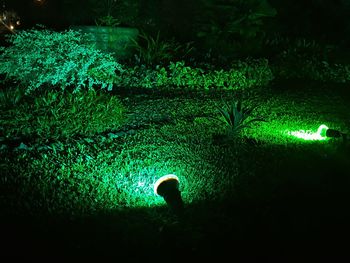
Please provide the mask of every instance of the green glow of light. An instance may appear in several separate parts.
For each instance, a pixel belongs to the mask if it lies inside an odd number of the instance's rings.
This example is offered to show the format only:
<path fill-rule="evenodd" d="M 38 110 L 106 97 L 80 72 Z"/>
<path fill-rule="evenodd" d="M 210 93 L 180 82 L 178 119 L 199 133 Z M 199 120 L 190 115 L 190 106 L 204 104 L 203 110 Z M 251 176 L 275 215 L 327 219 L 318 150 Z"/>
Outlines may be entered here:
<path fill-rule="evenodd" d="M 293 131 L 288 132 L 288 134 L 301 139 L 306 140 L 325 140 L 327 139 L 326 135 L 326 131 L 329 129 L 326 125 L 322 124 L 318 129 L 317 132 L 313 132 L 309 130 L 305 130 Z"/>

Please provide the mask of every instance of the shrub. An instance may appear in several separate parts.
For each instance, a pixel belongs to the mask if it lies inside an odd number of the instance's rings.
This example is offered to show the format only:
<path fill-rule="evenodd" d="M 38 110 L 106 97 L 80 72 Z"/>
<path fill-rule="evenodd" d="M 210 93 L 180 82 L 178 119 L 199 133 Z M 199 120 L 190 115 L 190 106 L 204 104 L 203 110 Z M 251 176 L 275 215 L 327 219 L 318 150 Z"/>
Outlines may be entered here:
<path fill-rule="evenodd" d="M 7 39 L 11 46 L 0 49 L 0 61 L 2 66 L 0 69 L 0 74 L 5 74 L 6 79 L 14 80 L 24 87 L 27 94 L 43 86 L 57 86 L 63 89 L 72 86 L 74 92 L 78 91 L 83 87 L 91 88 L 95 85 L 101 85 L 101 88 L 105 88 L 112 89 L 114 75 L 116 71 L 122 71 L 121 65 L 115 61 L 110 54 L 104 54 L 90 45 L 84 44 L 84 39 L 88 36 L 72 30 L 60 32 L 51 31 L 46 29 L 33 29 L 21 31 L 16 34 L 9 35 Z"/>
<path fill-rule="evenodd" d="M 144 65 L 126 69 L 120 77 L 118 75 L 115 79 L 116 85 L 127 87 L 138 87 L 145 88 L 168 87 L 185 88 L 209 90 L 207 89 L 215 88 L 227 90 L 242 89 L 258 86 L 266 86 L 273 78 L 272 72 L 268 64 L 268 60 L 262 59 L 260 60 L 248 60 L 235 62 L 229 70 L 205 70 L 201 68 L 194 68 L 185 65 L 184 61 L 172 62 L 166 67 L 157 66 L 154 70 L 145 66 Z"/>
<path fill-rule="evenodd" d="M 246 86 L 250 87 L 255 86 L 264 86 L 268 85 L 270 81 L 274 78 L 272 71 L 269 65 L 269 61 L 266 59 L 251 59 L 249 58 L 244 61 L 240 60 L 236 61 L 232 64 L 232 69 L 237 72 L 238 72 L 244 76 L 246 81 L 247 81 Z"/>
<path fill-rule="evenodd" d="M 81 134 L 87 136 L 102 132 L 108 130 L 116 129 L 122 125 L 124 109 L 118 98 L 102 91 L 96 91 L 92 89 L 88 91 L 80 91 L 73 94 L 69 92 L 60 92 L 46 91 L 42 96 L 27 96 L 21 99 L 21 103 L 15 103 L 17 99 L 8 100 L 12 96 L 16 96 L 16 92 L 8 91 L 1 91 L 1 98 L 8 102 L 2 101 L 0 108 L 3 113 L 0 120 L 0 124 L 6 137 L 16 136 L 37 137 L 44 139 L 59 139 Z"/>

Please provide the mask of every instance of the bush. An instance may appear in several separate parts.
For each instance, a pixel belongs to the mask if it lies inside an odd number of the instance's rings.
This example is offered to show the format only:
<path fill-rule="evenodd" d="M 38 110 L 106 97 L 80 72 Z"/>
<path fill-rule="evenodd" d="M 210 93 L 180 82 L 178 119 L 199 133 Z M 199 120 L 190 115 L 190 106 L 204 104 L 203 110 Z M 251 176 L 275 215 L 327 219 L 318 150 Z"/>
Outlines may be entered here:
<path fill-rule="evenodd" d="M 44 29 L 21 30 L 19 33 L 8 36 L 7 41 L 11 45 L 5 48 L 1 46 L 0 53 L 0 61 L 2 66 L 0 69 L 0 74 L 5 74 L 6 78 L 18 82 L 25 90 L 27 94 L 43 86 L 57 86 L 63 89 L 72 86 L 74 92 L 78 91 L 83 87 L 91 88 L 95 85 L 101 85 L 101 88 L 105 88 L 112 89 L 112 81 L 116 71 L 122 71 L 121 65 L 115 61 L 110 54 L 104 54 L 90 45 L 84 44 L 84 39 L 88 36 L 72 30 L 57 32 Z"/>
<path fill-rule="evenodd" d="M 15 136 L 38 137 L 42 139 L 59 139 L 77 135 L 83 135 L 88 136 L 108 130 L 114 130 L 121 126 L 124 114 L 124 108 L 118 98 L 102 91 L 96 91 L 92 89 L 88 91 L 80 91 L 73 94 L 69 92 L 60 92 L 46 91 L 44 95 L 38 96 L 26 96 L 16 103 L 18 93 L 11 90 L 1 91 L 0 100 L 1 104 L 0 108 L 2 113 L 0 121 L 0 126 L 3 130 L 2 132 L 4 136 L 9 137 Z M 12 99 L 8 98 L 15 97 Z"/>
<path fill-rule="evenodd" d="M 247 87 L 261 86 L 265 86 L 269 84 L 272 79 L 273 81 L 274 77 L 271 68 L 269 65 L 269 61 L 266 59 L 251 59 L 249 58 L 244 61 L 240 60 L 235 61 L 232 65 L 232 69 L 238 72 L 244 76 L 247 83 L 246 84 Z"/>
<path fill-rule="evenodd" d="M 244 89 L 256 86 L 266 86 L 273 78 L 272 72 L 266 59 L 256 60 L 248 59 L 245 61 L 238 61 L 232 64 L 231 70 L 205 70 L 201 68 L 194 68 L 185 65 L 184 61 L 172 62 L 166 67 L 157 66 L 154 70 L 145 66 L 134 66 L 136 67 L 126 69 L 120 77 L 115 78 L 115 84 L 119 86 L 148 88 L 165 87 L 187 88 L 194 89 L 204 89 L 206 90 L 214 88 L 226 90 Z"/>

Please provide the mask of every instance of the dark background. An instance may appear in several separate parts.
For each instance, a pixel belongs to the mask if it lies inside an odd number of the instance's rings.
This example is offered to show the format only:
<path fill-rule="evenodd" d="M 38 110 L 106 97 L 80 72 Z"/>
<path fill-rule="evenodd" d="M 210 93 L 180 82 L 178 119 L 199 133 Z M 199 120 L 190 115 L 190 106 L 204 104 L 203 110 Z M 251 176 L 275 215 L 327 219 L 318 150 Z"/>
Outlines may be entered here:
<path fill-rule="evenodd" d="M 264 24 L 269 23 L 269 30 L 291 36 L 303 36 L 317 38 L 330 41 L 341 41 L 349 39 L 350 27 L 350 0 L 269 0 L 270 5 L 278 11 L 275 16 Z M 196 22 L 208 20 L 214 17 L 218 18 L 224 15 L 221 11 L 215 12 L 213 6 L 236 5 L 241 1 L 199 0 L 133 0 L 123 1 L 119 0 L 111 15 L 118 17 L 123 16 L 125 26 L 142 27 L 151 27 L 166 31 L 178 37 L 189 38 L 196 32 Z M 105 1 L 81 0 L 45 0 L 43 4 L 36 4 L 34 0 L 8 0 L 3 2 L 8 9 L 16 11 L 21 18 L 23 28 L 30 27 L 38 23 L 57 28 L 62 28 L 74 24 L 93 24 L 96 17 L 107 13 L 107 9 L 99 8 L 100 3 Z M 254 6 L 258 1 L 245 1 Z M 241 14 L 247 11 L 243 9 L 236 12 Z M 207 11 L 211 12 L 210 18 Z"/>

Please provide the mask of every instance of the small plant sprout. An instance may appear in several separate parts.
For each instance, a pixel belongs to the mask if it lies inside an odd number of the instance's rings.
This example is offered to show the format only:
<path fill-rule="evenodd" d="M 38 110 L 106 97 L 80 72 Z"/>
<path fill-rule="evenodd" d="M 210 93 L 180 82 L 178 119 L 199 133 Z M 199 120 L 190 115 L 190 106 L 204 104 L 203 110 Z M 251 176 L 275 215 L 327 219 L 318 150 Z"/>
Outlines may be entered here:
<path fill-rule="evenodd" d="M 183 209 L 183 203 L 179 189 L 179 179 L 176 175 L 172 174 L 168 174 L 168 175 L 163 176 L 156 181 L 154 185 L 154 190 L 155 194 L 162 196 L 170 208 L 177 214 L 178 214 L 182 213 Z"/>

